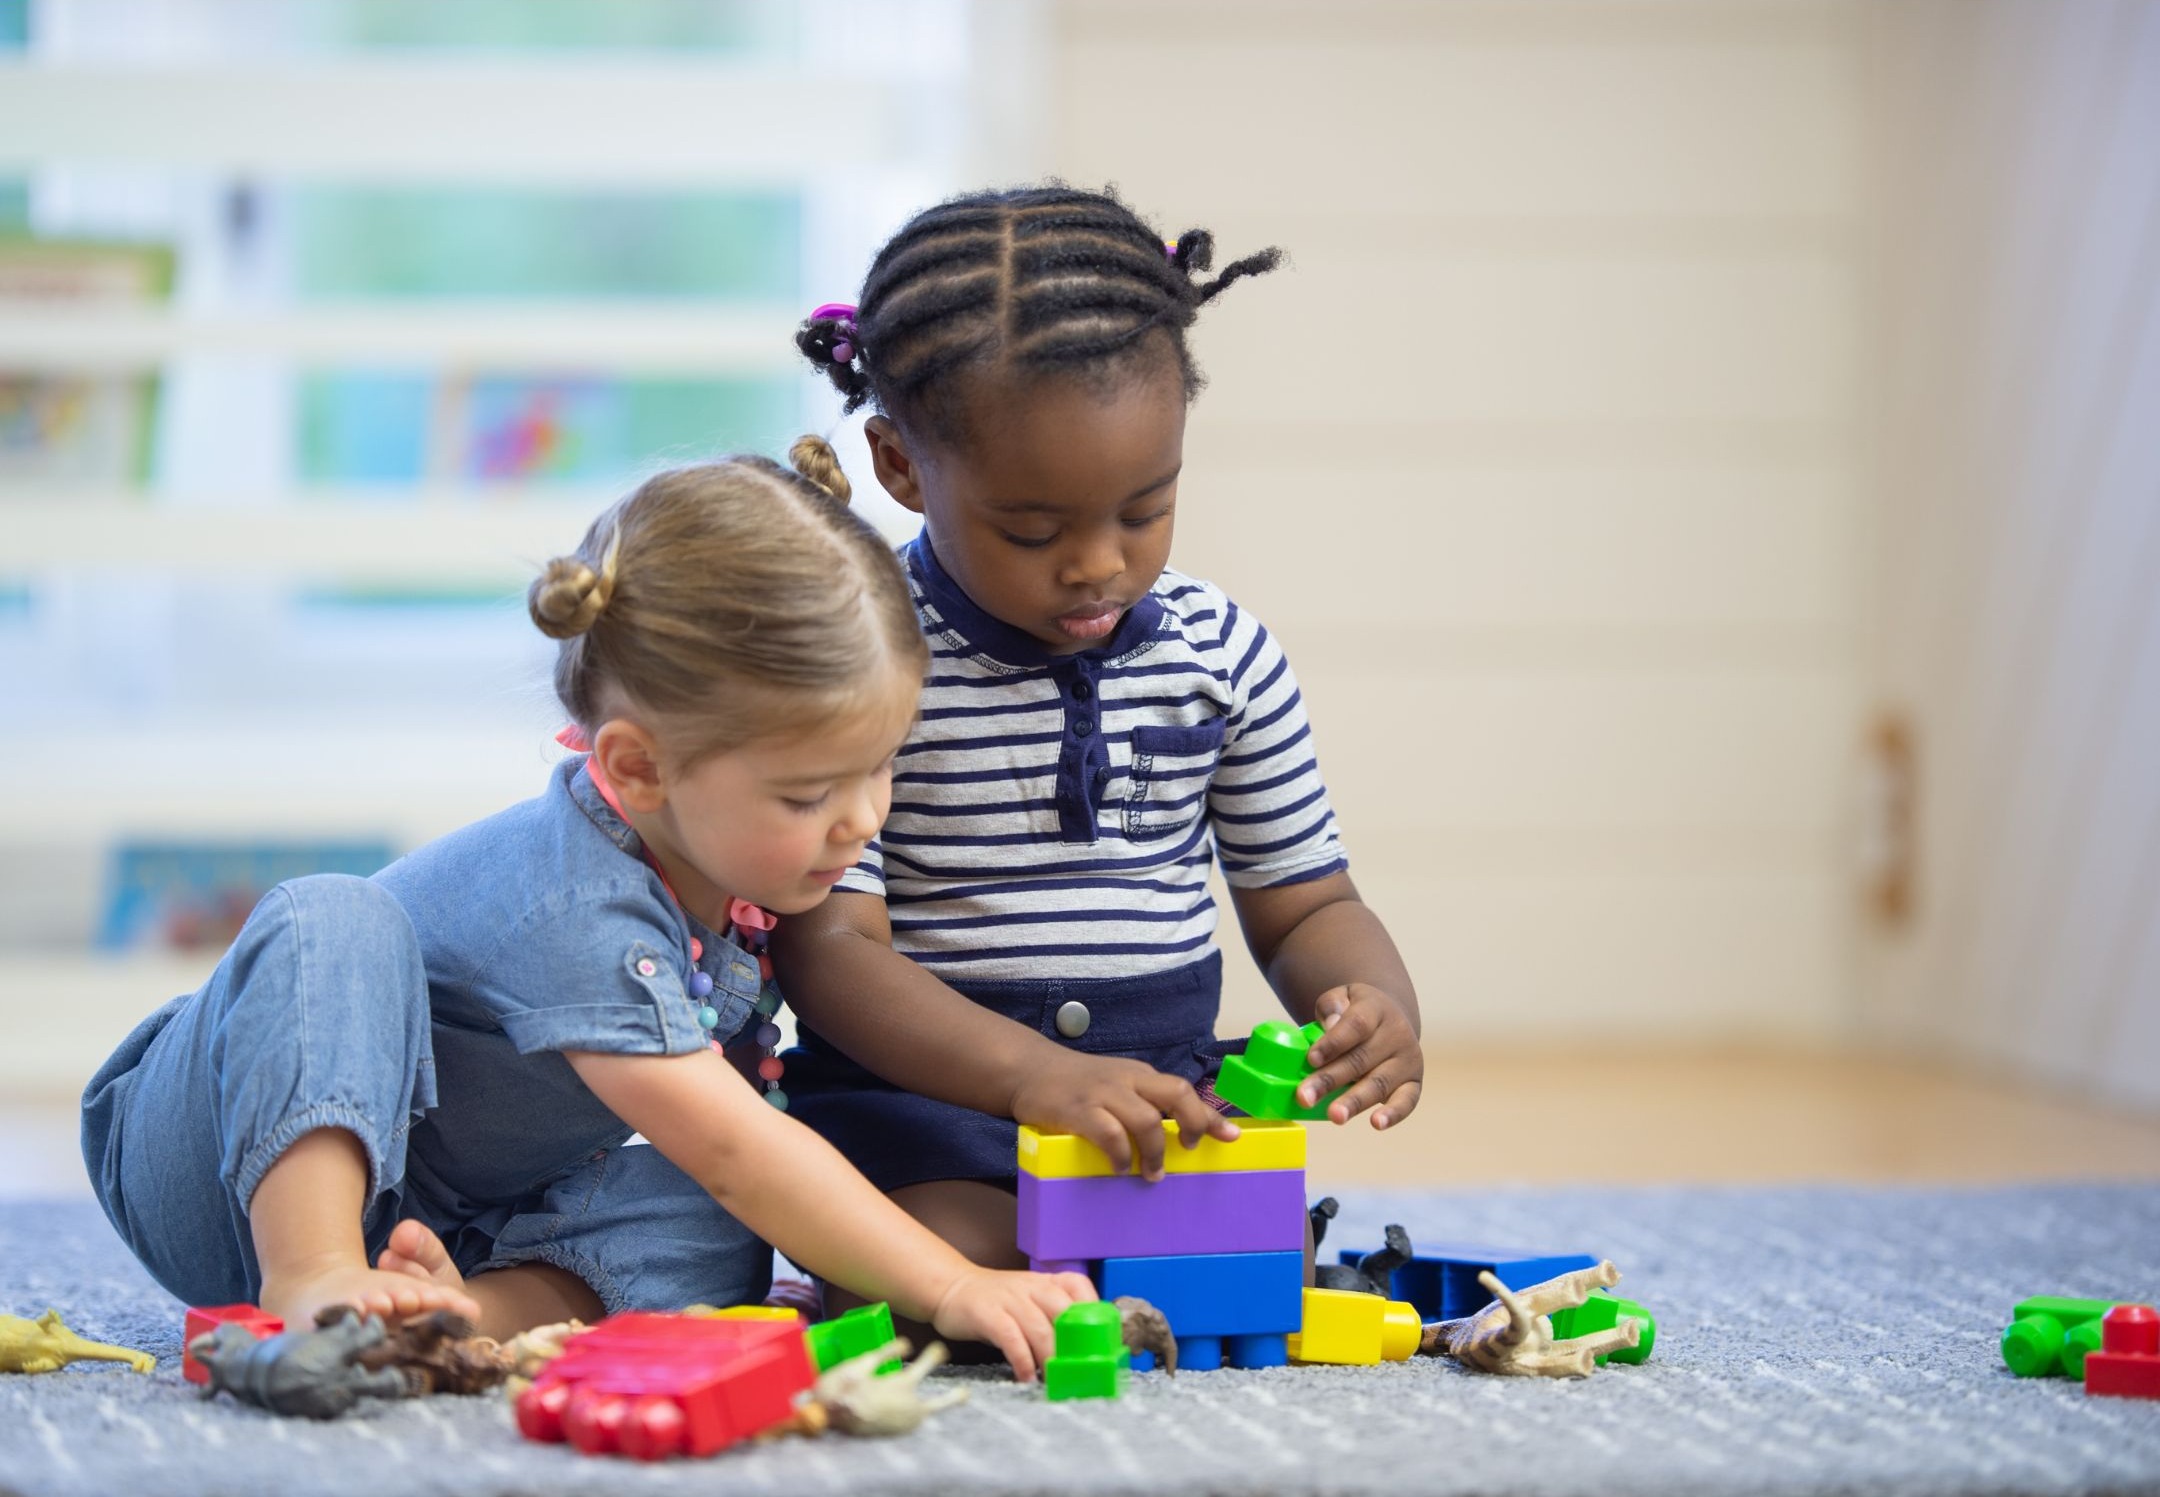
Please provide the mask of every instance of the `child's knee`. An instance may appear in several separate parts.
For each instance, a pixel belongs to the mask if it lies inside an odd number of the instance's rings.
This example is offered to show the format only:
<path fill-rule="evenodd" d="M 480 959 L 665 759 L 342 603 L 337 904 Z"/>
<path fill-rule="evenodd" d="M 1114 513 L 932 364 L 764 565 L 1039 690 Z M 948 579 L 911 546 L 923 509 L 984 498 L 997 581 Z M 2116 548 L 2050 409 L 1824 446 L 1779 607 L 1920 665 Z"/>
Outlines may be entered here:
<path fill-rule="evenodd" d="M 1016 1245 L 1016 1202 L 1013 1194 L 990 1182 L 978 1180 L 942 1180 L 902 1187 L 892 1192 L 893 1201 L 975 1264 L 998 1269 L 1027 1268 L 1027 1261 Z"/>

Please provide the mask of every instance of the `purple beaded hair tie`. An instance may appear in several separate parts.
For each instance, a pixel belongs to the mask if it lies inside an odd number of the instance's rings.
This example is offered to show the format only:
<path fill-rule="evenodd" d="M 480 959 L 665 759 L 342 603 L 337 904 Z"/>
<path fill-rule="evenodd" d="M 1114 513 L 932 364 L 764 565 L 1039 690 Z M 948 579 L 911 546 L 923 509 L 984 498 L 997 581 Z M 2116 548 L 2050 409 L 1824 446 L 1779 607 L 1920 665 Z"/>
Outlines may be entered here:
<path fill-rule="evenodd" d="M 855 341 L 858 335 L 855 319 L 858 308 L 852 304 L 829 303 L 818 306 L 810 315 L 811 322 L 829 319 L 836 321 L 839 340 L 831 344 L 831 355 L 835 362 L 844 364 L 851 362 L 855 354 Z"/>

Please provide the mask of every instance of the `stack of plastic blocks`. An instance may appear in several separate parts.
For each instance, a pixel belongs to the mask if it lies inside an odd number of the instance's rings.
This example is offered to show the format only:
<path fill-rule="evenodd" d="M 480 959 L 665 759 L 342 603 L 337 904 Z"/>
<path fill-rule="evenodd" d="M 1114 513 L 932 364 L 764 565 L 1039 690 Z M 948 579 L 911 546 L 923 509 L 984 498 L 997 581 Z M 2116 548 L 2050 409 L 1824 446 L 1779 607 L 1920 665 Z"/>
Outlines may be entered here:
<path fill-rule="evenodd" d="M 1301 1123 L 1246 1117 L 1234 1142 L 1210 1138 L 1187 1150 L 1166 1120 L 1166 1177 L 1156 1182 L 1114 1171 L 1107 1156 L 1081 1137 L 1019 1130 L 1018 1244 L 1039 1271 L 1086 1272 L 1105 1300 L 1137 1295 L 1164 1312 L 1177 1344 L 1179 1370 L 1281 1366 L 1287 1359 L 1286 1339 L 1302 1325 L 1306 1139 Z M 1140 1371 L 1153 1364 L 1145 1353 L 1133 1362 Z"/>

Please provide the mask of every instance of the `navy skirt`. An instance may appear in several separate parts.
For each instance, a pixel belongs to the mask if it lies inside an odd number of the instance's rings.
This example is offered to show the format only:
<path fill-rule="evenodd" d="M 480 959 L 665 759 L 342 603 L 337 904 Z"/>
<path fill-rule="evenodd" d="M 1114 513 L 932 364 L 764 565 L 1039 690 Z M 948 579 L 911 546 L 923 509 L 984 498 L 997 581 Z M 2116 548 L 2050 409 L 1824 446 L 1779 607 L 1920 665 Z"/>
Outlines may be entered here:
<path fill-rule="evenodd" d="M 862 1067 L 806 1026 L 797 1047 L 787 1051 L 785 1073 L 791 1113 L 825 1137 L 859 1170 L 885 1192 L 913 1184 L 946 1179 L 977 1179 L 1010 1186 L 1017 1172 L 1017 1125 L 1014 1121 L 898 1089 Z M 1126 979 L 1058 979 L 952 982 L 957 991 L 985 1008 L 1035 1029 L 1055 1042 L 1087 1053 L 1135 1059 L 1198 1085 L 1218 1071 L 1223 1056 L 1242 1049 L 1242 1042 L 1214 1038 L 1221 983 L 1221 953 L 1212 951 L 1205 959 L 1169 973 Z M 1085 1033 L 1076 1039 L 1059 1034 L 1055 1018 L 1062 1006 L 1075 1001 L 1086 1005 L 1091 1018 Z"/>

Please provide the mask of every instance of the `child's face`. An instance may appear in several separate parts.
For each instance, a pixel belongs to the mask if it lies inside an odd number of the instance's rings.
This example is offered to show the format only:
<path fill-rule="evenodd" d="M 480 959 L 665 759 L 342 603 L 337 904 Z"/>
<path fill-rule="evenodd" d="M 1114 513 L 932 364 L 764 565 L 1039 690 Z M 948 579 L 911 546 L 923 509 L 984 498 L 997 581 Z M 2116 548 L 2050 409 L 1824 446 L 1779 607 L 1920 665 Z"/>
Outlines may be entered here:
<path fill-rule="evenodd" d="M 799 913 L 820 904 L 880 828 L 890 806 L 892 761 L 913 723 L 921 682 L 896 662 L 866 693 L 860 710 L 805 734 L 760 740 L 705 760 L 668 780 L 661 818 L 679 853 L 711 887 L 780 914 Z"/>
<path fill-rule="evenodd" d="M 1061 654 L 1080 650 L 1111 636 L 1125 610 L 1151 589 L 1170 557 L 1186 409 L 1185 388 L 1173 361 L 1165 357 L 1146 374 L 1104 391 L 1074 379 L 1043 377 L 1010 393 L 979 396 L 965 446 L 911 442 L 885 417 L 872 418 L 868 434 L 880 481 L 899 503 L 923 515 L 939 561 L 978 606 Z"/>

